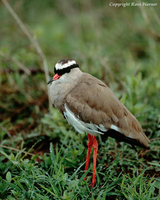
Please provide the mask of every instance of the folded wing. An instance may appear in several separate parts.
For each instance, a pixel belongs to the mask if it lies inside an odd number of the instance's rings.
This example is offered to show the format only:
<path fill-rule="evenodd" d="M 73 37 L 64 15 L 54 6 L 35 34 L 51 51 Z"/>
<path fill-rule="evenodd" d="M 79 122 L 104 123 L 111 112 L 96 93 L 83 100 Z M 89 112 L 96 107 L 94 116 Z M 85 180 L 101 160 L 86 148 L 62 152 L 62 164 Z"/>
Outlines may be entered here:
<path fill-rule="evenodd" d="M 148 144 L 149 140 L 144 133 L 138 121 L 137 120 L 124 105 L 123 106 L 115 96 L 108 86 L 107 86 L 102 82 L 94 77 L 88 74 L 84 73 L 79 80 L 76 86 L 72 90 L 66 97 L 63 102 L 75 116 L 79 120 L 87 124 L 94 125 L 93 129 L 96 127 L 102 133 L 114 138 L 127 142 L 131 144 L 140 146 L 148 148 L 149 146 Z"/>

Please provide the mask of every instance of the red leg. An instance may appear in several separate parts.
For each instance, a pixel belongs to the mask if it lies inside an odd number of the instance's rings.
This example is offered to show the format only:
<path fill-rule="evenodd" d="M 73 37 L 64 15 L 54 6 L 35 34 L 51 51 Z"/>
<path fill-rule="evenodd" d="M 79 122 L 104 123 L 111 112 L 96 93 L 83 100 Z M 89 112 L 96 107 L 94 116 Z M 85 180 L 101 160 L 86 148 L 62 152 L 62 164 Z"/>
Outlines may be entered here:
<path fill-rule="evenodd" d="M 85 167 L 85 173 L 88 169 L 90 156 L 93 145 L 93 140 L 91 135 L 89 134 L 87 134 L 88 138 L 88 147 L 86 160 Z M 86 180 L 87 174 L 86 177 L 83 179 Z"/>
<path fill-rule="evenodd" d="M 96 167 L 97 155 L 98 147 L 98 143 L 95 136 L 91 136 L 93 137 L 93 150 L 94 148 L 93 152 L 94 150 L 93 155 L 93 173 L 91 187 L 93 188 L 95 184 L 96 176 Z"/>

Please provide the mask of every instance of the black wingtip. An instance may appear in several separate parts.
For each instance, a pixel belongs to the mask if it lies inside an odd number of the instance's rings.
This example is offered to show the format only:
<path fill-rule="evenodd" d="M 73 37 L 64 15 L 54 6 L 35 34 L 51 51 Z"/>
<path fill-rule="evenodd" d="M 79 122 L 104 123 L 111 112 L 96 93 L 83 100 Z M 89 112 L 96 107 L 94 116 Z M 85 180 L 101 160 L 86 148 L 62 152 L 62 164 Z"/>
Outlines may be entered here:
<path fill-rule="evenodd" d="M 150 150 L 150 147 L 143 147 L 146 149 Z"/>
<path fill-rule="evenodd" d="M 133 149 L 135 149 L 137 152 L 137 148 L 136 150 L 135 145 L 145 149 L 150 149 L 150 147 L 147 147 L 135 139 L 127 137 L 119 132 L 112 129 L 109 130 L 102 135 L 102 137 L 107 137 L 105 136 L 109 137 L 108 136 L 113 138 L 119 141 L 125 142 L 131 145 Z"/>

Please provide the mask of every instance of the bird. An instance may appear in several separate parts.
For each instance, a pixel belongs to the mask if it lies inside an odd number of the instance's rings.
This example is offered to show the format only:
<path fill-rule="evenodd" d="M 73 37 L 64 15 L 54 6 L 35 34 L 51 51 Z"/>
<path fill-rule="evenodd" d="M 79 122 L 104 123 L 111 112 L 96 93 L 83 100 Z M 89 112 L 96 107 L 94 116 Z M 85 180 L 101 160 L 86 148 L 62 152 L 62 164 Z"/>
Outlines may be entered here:
<path fill-rule="evenodd" d="M 127 143 L 134 147 L 134 145 L 139 146 L 143 148 L 149 149 L 149 143 L 150 141 L 144 133 L 141 126 L 136 118 L 118 99 L 107 85 L 100 80 L 93 76 L 87 73 L 82 72 L 79 67 L 76 61 L 72 59 L 62 59 L 55 64 L 54 71 L 55 74 L 52 79 L 47 83 L 50 84 L 49 93 L 51 101 L 55 108 L 59 110 L 67 121 L 73 126 L 75 130 L 81 134 L 86 133 L 88 138 L 88 147 L 84 173 L 88 170 L 89 163 L 91 151 L 93 147 L 93 170 L 92 181 L 90 186 L 93 188 L 95 186 L 96 178 L 96 167 L 98 147 L 98 143 L 96 139 L 96 135 L 103 135 L 108 136 Z M 86 181 L 87 174 L 84 179 Z"/>

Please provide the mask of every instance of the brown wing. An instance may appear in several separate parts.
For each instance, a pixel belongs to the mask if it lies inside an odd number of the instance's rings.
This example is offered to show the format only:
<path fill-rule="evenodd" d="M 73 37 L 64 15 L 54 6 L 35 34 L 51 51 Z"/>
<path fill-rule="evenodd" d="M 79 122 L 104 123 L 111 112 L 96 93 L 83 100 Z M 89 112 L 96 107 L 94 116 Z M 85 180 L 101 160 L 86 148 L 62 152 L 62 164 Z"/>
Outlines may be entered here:
<path fill-rule="evenodd" d="M 118 131 L 125 136 L 135 139 L 145 146 L 148 147 L 149 140 L 143 132 L 142 128 L 137 120 L 128 110 L 124 105 L 122 105 L 112 92 L 109 87 L 107 87 L 104 83 L 92 76 L 88 74 L 84 73 L 80 79 L 79 79 L 78 83 L 70 93 L 66 96 L 64 104 L 66 103 L 70 110 L 75 113 L 76 116 L 81 120 L 87 123 L 92 123 L 98 125 L 102 124 L 106 129 L 111 129 L 111 126 L 114 125 L 118 127 Z"/>

